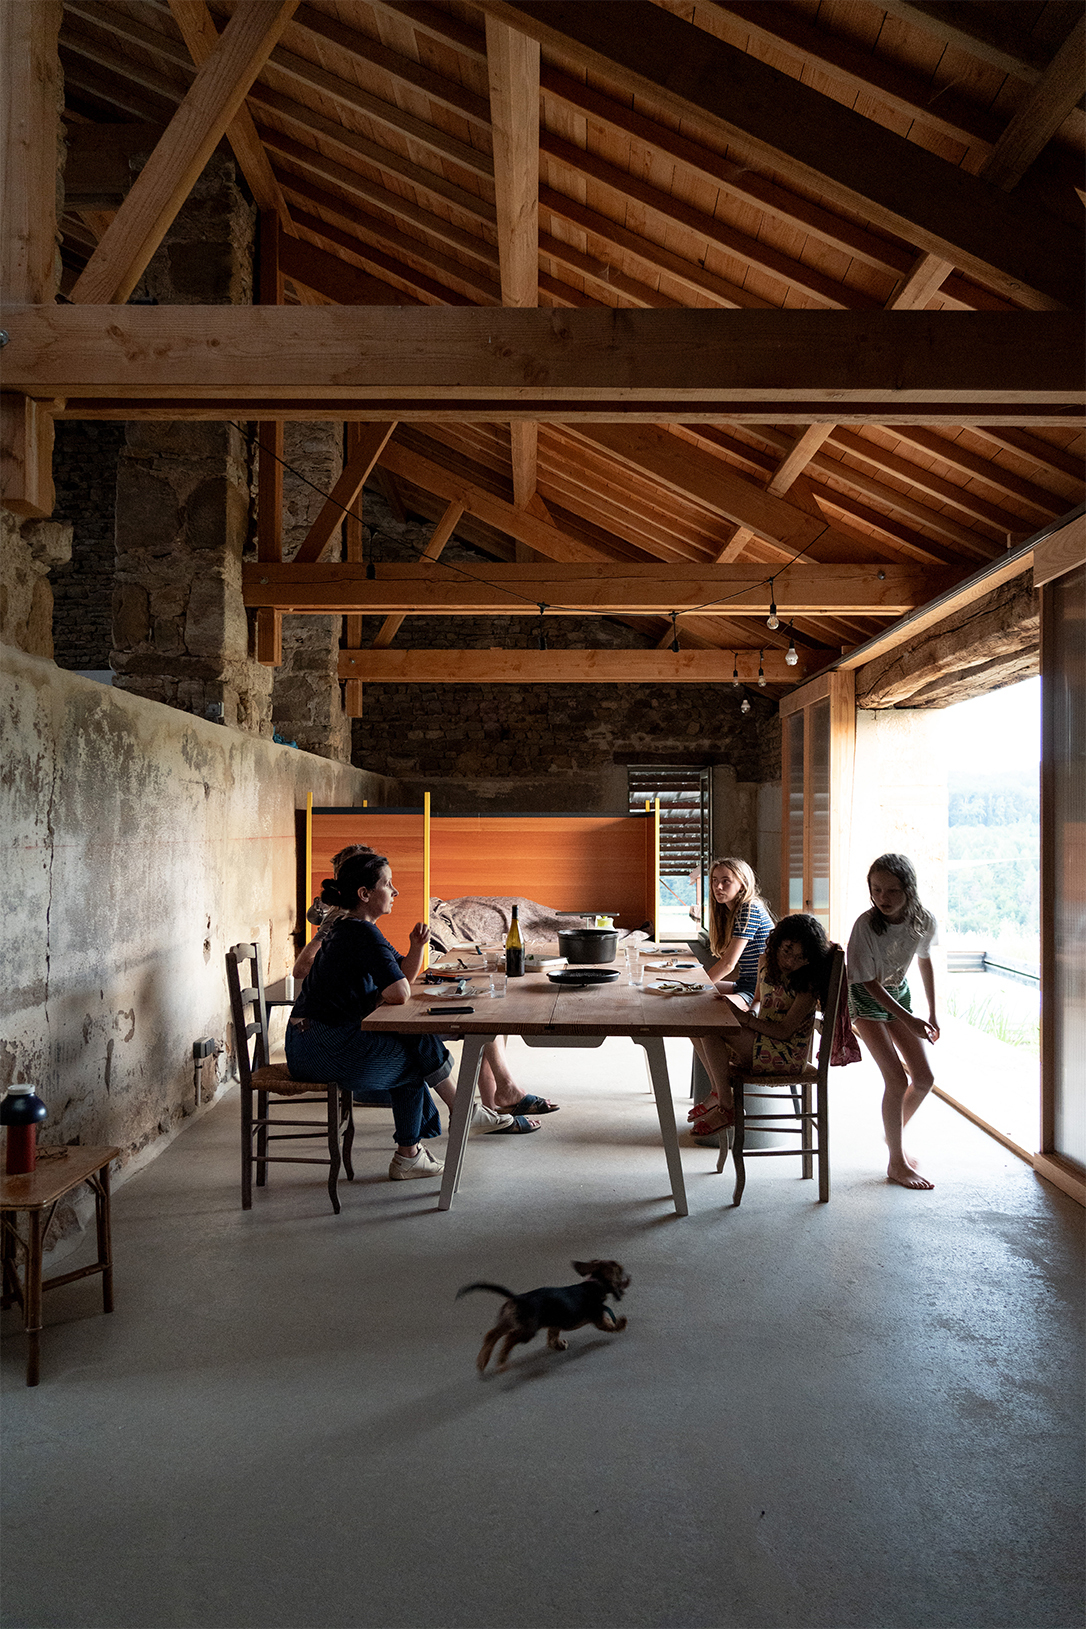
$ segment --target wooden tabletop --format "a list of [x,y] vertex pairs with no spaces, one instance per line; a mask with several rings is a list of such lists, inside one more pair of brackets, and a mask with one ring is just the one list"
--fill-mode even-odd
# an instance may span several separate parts
[[86,1147],[80,1146],[52,1149],[42,1146],[37,1151],[38,1162],[34,1171],[19,1175],[4,1174],[0,1180],[0,1210],[31,1210],[43,1208],[53,1203],[120,1155],[121,1149],[115,1146]]
[[[624,966],[617,982],[573,988],[551,983],[545,973],[533,973],[508,981],[508,996],[500,999],[489,996],[488,975],[467,976],[471,984],[487,993],[455,999],[434,998],[435,985],[414,984],[411,999],[403,1006],[379,1006],[363,1023],[364,1030],[458,1034],[484,1033],[649,1035],[691,1037],[735,1030],[739,1025],[734,1006],[712,994],[702,968],[646,970],[643,988],[626,984]],[[667,994],[655,988],[660,980],[700,984],[704,988],[695,994]],[[457,1014],[447,1009],[471,1005],[472,1014]]]

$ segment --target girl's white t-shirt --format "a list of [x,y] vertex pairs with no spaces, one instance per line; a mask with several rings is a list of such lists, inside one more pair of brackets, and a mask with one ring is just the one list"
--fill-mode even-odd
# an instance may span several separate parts
[[869,912],[865,912],[856,922],[850,936],[847,953],[847,978],[849,983],[864,983],[875,979],[886,987],[901,985],[914,956],[928,957],[932,946],[938,942],[936,919],[926,912],[926,928],[920,933],[909,923],[889,924],[881,935],[874,934]]

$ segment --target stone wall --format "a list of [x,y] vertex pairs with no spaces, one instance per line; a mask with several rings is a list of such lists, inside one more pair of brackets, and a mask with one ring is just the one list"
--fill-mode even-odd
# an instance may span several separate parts
[[318,805],[396,802],[396,795],[379,778],[173,711],[4,647],[0,664],[0,693],[8,750],[0,780],[0,805],[11,842],[5,897],[8,927],[0,946],[0,989],[5,1015],[0,1053],[0,1083],[32,1081],[48,1104],[47,1142],[117,1143],[127,1164],[155,1152],[227,1078],[226,1055],[200,1079],[195,1076],[191,1046],[202,1036],[230,1039],[223,953],[231,943],[256,940],[271,978],[289,971],[306,899],[298,865],[298,819],[309,791]]
[[[338,664],[342,617],[283,616],[283,664],[273,675],[272,716],[276,732],[305,750],[344,762],[351,760],[351,723],[344,711]],[[343,428],[340,423],[290,422],[284,429],[283,515],[283,558],[291,560],[309,531],[342,469]],[[338,528],[325,558],[339,559]]]
[[115,557],[115,514],[118,459],[126,441],[123,423],[62,421],[57,422],[53,466],[57,497],[54,519],[71,524],[72,544],[70,561],[52,570],[54,657],[60,667],[75,670],[107,670],[112,642],[112,610]]
[[73,528],[61,521],[23,518],[0,508],[0,640],[30,654],[46,657],[53,656],[53,593],[48,574],[70,558]]

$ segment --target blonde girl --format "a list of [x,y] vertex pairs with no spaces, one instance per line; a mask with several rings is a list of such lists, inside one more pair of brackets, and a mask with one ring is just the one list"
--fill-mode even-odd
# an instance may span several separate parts
[[758,893],[757,880],[751,866],[741,859],[728,857],[714,860],[709,873],[710,901],[709,924],[710,948],[714,958],[707,971],[718,992],[743,1012],[753,1005],[757,983],[759,962],[773,927],[773,919]]
[[[854,1029],[880,1069],[884,1083],[882,1115],[889,1156],[888,1179],[910,1190],[930,1190],[935,1185],[924,1177],[902,1147],[903,1130],[933,1086],[934,1079],[927,1047],[939,1038],[931,948],[937,937],[936,920],[920,901],[915,870],[906,856],[888,852],[874,861],[866,878],[873,906],[856,920],[848,945],[849,1010]],[[907,971],[916,957],[928,1008],[927,1020],[912,1014]]]

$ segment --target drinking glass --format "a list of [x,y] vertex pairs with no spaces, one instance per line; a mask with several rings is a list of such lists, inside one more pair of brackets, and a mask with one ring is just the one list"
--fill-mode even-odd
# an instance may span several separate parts
[[507,975],[504,969],[496,967],[491,969],[489,973],[490,987],[490,994],[492,998],[504,998],[507,993]]
[[632,947],[626,947],[625,955],[627,970],[627,981],[629,985],[637,987],[641,986],[643,981],[643,966],[637,949]]

